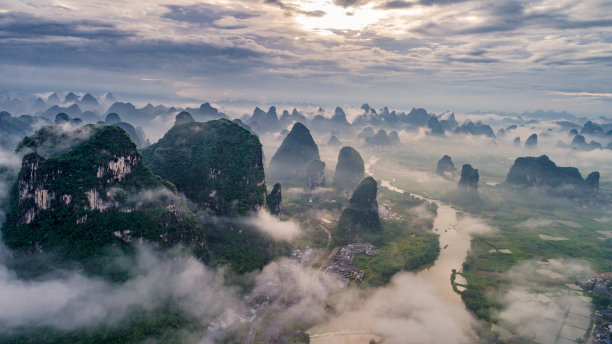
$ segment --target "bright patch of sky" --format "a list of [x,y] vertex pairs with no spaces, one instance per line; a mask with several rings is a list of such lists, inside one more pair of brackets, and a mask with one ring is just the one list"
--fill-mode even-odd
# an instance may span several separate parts
[[544,0],[283,0],[139,1],[99,0],[77,1],[4,0],[0,14],[0,89],[41,92],[68,90],[128,92],[135,91],[161,97],[196,97],[205,100],[221,97],[313,102],[336,105],[364,103],[460,111],[478,110],[532,111],[539,108],[608,115],[612,99],[612,29],[612,4],[607,0],[562,1]]
[[302,14],[296,16],[295,20],[307,30],[324,35],[328,35],[332,34],[331,30],[360,30],[384,18],[387,14],[382,11],[376,11],[372,9],[373,3],[356,9],[349,9],[333,4],[333,2],[328,0],[315,0],[306,2],[300,5],[303,10],[308,12],[321,11],[325,12],[325,15],[319,17]]

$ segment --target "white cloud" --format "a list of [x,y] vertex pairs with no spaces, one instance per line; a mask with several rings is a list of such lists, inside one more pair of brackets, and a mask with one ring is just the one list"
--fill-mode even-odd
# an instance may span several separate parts
[[268,213],[267,211],[261,210],[256,215],[245,220],[246,223],[254,226],[262,232],[269,235],[276,240],[281,240],[290,241],[301,233],[299,225],[292,221],[282,221],[278,218]]
[[581,335],[569,339],[573,340],[585,333],[590,320],[590,300],[577,293],[573,293],[560,282],[571,283],[578,274],[583,278],[592,274],[591,270],[584,262],[571,260],[552,260],[547,262],[525,261],[511,268],[507,275],[511,281],[510,288],[499,298],[505,307],[498,315],[501,320],[502,326],[513,329],[515,333],[527,338],[534,338],[539,342],[547,342],[561,333],[564,326],[568,326],[576,332],[576,319],[581,323],[584,329]]
[[[146,310],[151,310],[169,300],[174,302],[187,313],[198,318],[205,324],[227,308],[237,304],[233,289],[223,285],[222,275],[207,268],[193,257],[179,256],[172,259],[161,256],[144,246],[139,246],[134,262],[132,260],[134,277],[123,283],[111,283],[100,278],[90,277],[73,271],[51,276],[46,276],[33,280],[24,280],[19,278],[2,263],[0,267],[0,328],[7,332],[16,327],[32,325],[54,327],[67,330],[98,325],[115,325],[124,318],[132,307],[139,306]],[[5,247],[0,247],[1,255],[5,254]]]
[[[543,0],[514,6],[500,6],[481,0],[465,1],[447,5],[427,6],[416,4],[407,9],[381,9],[387,0],[362,1],[350,10],[327,1],[308,2],[293,0],[271,3],[249,0],[238,2],[221,0],[207,3],[208,12],[197,12],[201,5],[193,1],[176,1],[172,3],[181,16],[167,16],[171,10],[164,1],[137,2],[113,1],[103,3],[64,1],[61,6],[42,3],[35,6],[14,0],[5,3],[3,15],[19,12],[44,20],[72,24],[68,30],[42,33],[25,25],[9,39],[23,43],[2,60],[5,69],[18,63],[21,67],[10,74],[25,75],[51,74],[51,79],[68,87],[78,83],[94,87],[83,78],[65,75],[65,66],[84,68],[78,73],[100,75],[120,82],[113,83],[120,89],[168,96],[168,88],[140,79],[165,79],[170,84],[176,81],[188,81],[192,87],[172,86],[170,93],[206,99],[214,95],[218,97],[239,95],[254,99],[261,96],[278,100],[311,101],[351,103],[360,98],[365,101],[408,106],[451,107],[455,110],[501,107],[517,111],[542,107],[568,108],[590,113],[603,113],[607,107],[605,102],[588,105],[554,101],[572,95],[609,98],[611,86],[605,71],[610,70],[607,38],[612,27],[603,10],[605,2],[595,0],[558,4]],[[57,54],[66,51],[65,58],[39,56],[33,61],[27,48],[51,41],[55,41]],[[96,56],[104,52],[84,49],[76,55],[64,47],[87,46],[93,42],[93,47],[108,45],[116,64],[98,63]],[[13,85],[15,79],[6,73],[0,84]],[[327,14],[321,17],[305,15],[305,11],[322,11]],[[20,83],[49,83],[29,77]],[[93,26],[96,30],[84,30],[73,36],[79,27]],[[214,57],[200,58],[203,52],[212,50]],[[571,85],[572,89],[559,90],[557,85]],[[24,68],[38,69],[38,73],[29,73]],[[75,7],[81,21],[75,23]],[[550,27],[559,29],[552,35]],[[98,31],[98,36],[87,35]]]

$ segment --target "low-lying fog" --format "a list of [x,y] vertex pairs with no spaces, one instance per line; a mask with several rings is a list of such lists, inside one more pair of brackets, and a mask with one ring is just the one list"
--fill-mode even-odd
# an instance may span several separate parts
[[[386,343],[467,343],[473,340],[473,327],[478,325],[455,294],[449,294],[450,276],[445,274],[452,266],[459,269],[469,247],[469,234],[491,230],[485,222],[465,216],[437,226],[450,226],[454,221],[458,231],[464,233],[461,244],[449,241],[451,249],[442,253],[439,265],[444,267],[444,273],[434,276],[436,267],[422,273],[399,272],[387,286],[365,290],[354,288],[341,290],[338,281],[316,269],[291,263],[284,259],[274,261],[252,277],[255,282],[254,290],[265,290],[272,282],[280,288],[277,295],[294,301],[284,303],[276,302],[269,306],[276,310],[266,330],[272,335],[283,322],[300,320],[312,323],[314,333],[343,330],[383,335]],[[213,270],[192,257],[172,251],[167,254],[154,253],[146,244],[138,247],[138,253],[126,263],[132,265],[133,278],[121,283],[113,283],[84,275],[77,271],[62,271],[30,280],[20,279],[6,264],[11,255],[4,246],[0,246],[0,331],[9,332],[26,325],[49,326],[64,329],[118,324],[134,305],[150,310],[171,299],[181,309],[205,324],[230,317],[229,313],[248,312],[248,305],[238,290],[227,285],[221,270]],[[393,160],[394,154],[412,154],[406,158],[410,163],[394,173],[403,178],[450,189],[455,187],[455,183],[435,175],[435,163],[445,154],[450,155],[458,169],[464,163],[470,163],[481,172],[481,184],[487,181],[501,182],[516,157],[546,154],[560,166],[576,166],[584,177],[594,170],[601,171],[601,185],[612,184],[612,153],[608,150],[576,151],[558,146],[558,141],[569,143],[568,131],[553,121],[539,121],[521,125],[494,140],[480,136],[447,133],[445,138],[431,137],[423,127],[415,132],[399,131],[401,145],[382,149],[369,148],[357,136],[359,129],[351,135],[337,135],[344,145],[350,145],[359,150],[366,162],[373,157]],[[539,337],[557,322],[561,323],[567,309],[588,309],[588,302],[574,295],[556,295],[553,303],[535,298],[529,288],[543,286],[557,275],[568,276],[591,271],[587,265],[573,261],[559,261],[545,265],[529,260],[511,269],[510,276],[512,284],[503,294],[494,296],[507,306],[498,316],[519,331]],[[254,225],[278,240],[289,240],[299,235],[301,230],[297,222],[281,221],[265,212],[261,212],[244,221]],[[331,132],[312,132],[326,166],[329,184],[336,164],[339,147],[327,146]],[[143,128],[151,143],[159,139],[174,123],[173,116],[159,116]],[[263,146],[267,165],[285,136],[274,133],[259,136]],[[494,132],[511,124],[507,118],[494,115],[482,116],[456,116],[460,123],[465,119],[492,121]],[[16,171],[21,163],[13,152],[0,152],[0,164]],[[533,133],[538,134],[538,147],[531,149],[524,148],[524,141]],[[5,200],[13,180],[0,180],[0,198]],[[231,117],[238,119],[253,108],[240,110],[224,108]],[[532,219],[522,224],[527,227],[546,225],[550,220]],[[190,333],[205,343],[213,340],[210,333]],[[359,108],[346,109],[349,121],[359,115]],[[512,142],[517,135],[522,139],[518,148]],[[460,245],[460,251],[452,254],[453,245]],[[453,255],[451,263],[444,263],[449,255]],[[0,221],[4,221],[4,214],[0,212]],[[541,324],[537,319],[549,319]],[[335,312],[325,311],[331,306]]]

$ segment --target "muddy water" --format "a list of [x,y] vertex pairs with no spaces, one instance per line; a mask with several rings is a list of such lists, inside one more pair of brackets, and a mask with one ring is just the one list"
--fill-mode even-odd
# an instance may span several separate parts
[[[470,246],[471,235],[468,228],[463,227],[457,217],[457,211],[447,204],[417,195],[413,196],[438,204],[437,216],[434,221],[434,231],[440,235],[440,256],[430,268],[417,272],[403,272],[396,275],[389,286],[375,290],[367,299],[362,300],[363,306],[355,311],[343,314],[329,323],[314,329],[311,333],[326,333],[360,331],[370,331],[385,337],[384,343],[468,343],[475,342],[473,330],[474,319],[465,307],[459,295],[453,291],[450,281],[450,277],[453,269],[460,271]],[[341,342],[342,336],[335,335],[327,337],[313,337],[310,343],[323,344]],[[362,335],[349,338],[351,343],[367,343],[372,337]],[[391,181],[382,181],[381,186],[397,192],[405,192],[391,185]],[[369,168],[375,163],[377,159],[370,159],[366,165],[366,173],[371,175]],[[383,313],[391,314],[403,311],[407,313],[400,316],[390,316]],[[464,282],[459,275],[456,282]],[[380,311],[381,315],[371,314]]]
[[[416,273],[418,275],[440,286],[447,286],[447,288],[440,288],[441,293],[439,296],[460,308],[466,309],[459,295],[453,291],[450,281],[450,276],[453,269],[460,271],[463,263],[467,257],[467,252],[470,248],[471,236],[466,228],[463,228],[458,222],[456,210],[447,204],[415,194],[411,194],[411,196],[430,202],[434,202],[438,204],[437,216],[434,222],[434,230],[439,236],[441,252],[434,265],[429,268]],[[392,185],[390,181],[381,181],[381,186],[393,191],[401,193],[405,193],[405,191]],[[373,158],[368,161],[365,167],[367,175],[372,175],[370,168],[374,164],[379,160],[377,158]],[[466,280],[461,276],[457,276],[456,281],[464,285]]]
[[[440,236],[440,241],[441,253],[433,266],[428,269],[420,271],[417,274],[429,281],[435,283],[440,286],[447,286],[444,288],[440,288],[440,292],[439,296],[460,308],[465,309],[464,305],[459,295],[453,291],[450,281],[450,276],[454,268],[459,272],[470,248],[471,235],[458,223],[456,210],[449,206],[440,202],[436,202],[438,205],[437,216],[434,222],[434,229]],[[461,276],[457,276],[457,282],[465,282],[460,280]]]

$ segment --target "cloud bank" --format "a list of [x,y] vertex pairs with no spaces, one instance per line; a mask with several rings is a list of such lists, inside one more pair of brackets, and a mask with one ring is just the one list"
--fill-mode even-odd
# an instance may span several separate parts
[[257,213],[256,215],[245,220],[246,224],[252,225],[260,231],[271,236],[274,240],[282,240],[289,241],[299,235],[301,231],[298,225],[292,221],[283,221],[267,212],[262,210]]
[[181,95],[210,100],[210,95],[237,98],[330,102],[345,102],[360,99],[398,105],[407,93],[421,102],[421,106],[473,109],[474,103],[489,109],[499,105],[516,110],[518,102],[523,108],[552,107],[602,114],[609,105],[610,81],[605,77],[612,66],[608,48],[612,25],[605,0],[593,0],[577,2],[515,1],[500,3],[481,0],[426,0],[404,1],[372,0],[305,1],[301,0],[265,1],[219,1],[204,4],[193,1],[182,1],[172,5],[159,1],[146,3],[111,1],[107,3],[64,1],[61,5],[8,0],[0,14],[0,45],[11,49],[0,49],[0,86],[45,91],[52,85],[65,89],[72,87],[97,89],[110,84],[118,85],[119,92],[145,93],[177,97]]

